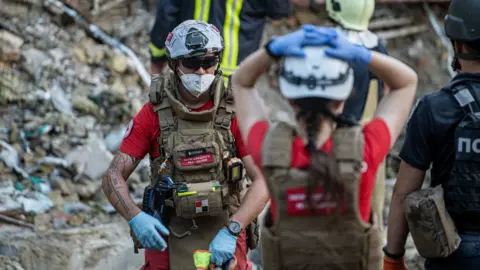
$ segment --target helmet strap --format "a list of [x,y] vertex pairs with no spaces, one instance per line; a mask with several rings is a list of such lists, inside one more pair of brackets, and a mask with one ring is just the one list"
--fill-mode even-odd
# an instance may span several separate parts
[[455,44],[453,40],[451,40],[453,49],[454,49],[454,54],[453,59],[451,65],[452,69],[456,72],[460,71],[461,69],[461,65],[459,61],[459,57],[458,56],[459,54],[455,48]]

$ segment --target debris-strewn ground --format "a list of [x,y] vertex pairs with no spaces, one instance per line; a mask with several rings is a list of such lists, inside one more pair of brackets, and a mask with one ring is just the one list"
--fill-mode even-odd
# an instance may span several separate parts
[[[130,254],[131,244],[126,223],[116,215],[100,189],[100,177],[106,169],[120,143],[127,124],[147,99],[148,90],[137,71],[139,67],[120,51],[100,42],[97,37],[74,22],[54,0],[0,0],[0,115],[0,269],[127,269],[126,263],[120,264],[121,260],[106,261],[101,258],[129,258],[134,262],[141,261],[141,255]],[[420,76],[419,95],[436,90],[449,79],[446,63],[446,51],[433,30],[421,5],[396,5],[391,7],[379,6],[376,11],[373,25],[377,33],[383,37],[390,54],[406,62],[417,70]],[[154,1],[114,1],[108,7],[108,1],[64,0],[73,8],[110,35],[117,38],[132,50],[148,70],[149,64],[148,44],[150,29],[154,20]],[[295,19],[269,23],[265,32],[265,37],[290,31],[300,23],[324,21],[299,10]],[[144,161],[128,180],[133,197],[140,198],[149,176],[148,163]],[[265,76],[259,86],[267,104],[275,108],[282,100],[268,89],[269,81]],[[421,262],[411,244],[406,256],[412,269],[422,269]],[[389,178],[395,178],[397,145],[389,160]],[[434,10],[439,18],[443,18],[443,10],[437,6]],[[393,179],[387,187],[387,207]],[[130,267],[138,269],[138,265],[134,263]],[[17,225],[2,225],[8,222]]]

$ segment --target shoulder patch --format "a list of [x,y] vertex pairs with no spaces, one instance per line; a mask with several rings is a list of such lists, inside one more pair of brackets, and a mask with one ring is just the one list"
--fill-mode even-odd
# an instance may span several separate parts
[[124,134],[123,139],[127,138],[130,135],[134,125],[134,120],[132,119],[129,123]]

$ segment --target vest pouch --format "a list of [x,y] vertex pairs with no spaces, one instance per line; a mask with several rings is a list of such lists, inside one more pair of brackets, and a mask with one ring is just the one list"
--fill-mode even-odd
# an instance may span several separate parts
[[188,191],[184,192],[175,192],[173,196],[175,206],[176,216],[189,219],[205,216],[216,216],[224,212],[222,201],[222,190],[217,180],[208,182],[198,183],[187,183]]
[[420,255],[425,258],[443,258],[447,257],[457,250],[461,241],[453,220],[450,216],[445,207],[444,196],[444,191],[441,185],[438,186],[417,191],[408,195],[405,201],[405,214],[412,237],[416,247]]
[[173,162],[176,168],[182,171],[192,171],[205,170],[213,168],[219,165],[221,161],[220,147],[217,143],[213,141],[203,142],[196,141],[192,143],[181,143],[175,146],[173,150]]
[[262,247],[262,269],[267,270],[276,270],[283,269],[282,266],[280,248],[280,238],[274,235],[269,228],[262,227],[261,232],[261,237],[260,239]]

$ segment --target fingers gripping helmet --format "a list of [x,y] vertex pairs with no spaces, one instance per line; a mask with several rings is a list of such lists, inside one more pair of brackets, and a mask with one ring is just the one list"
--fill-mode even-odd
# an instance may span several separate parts
[[343,27],[347,29],[353,30],[362,31],[368,30],[368,26],[371,18],[373,15],[375,7],[375,0],[326,0],[326,9],[329,17],[335,21]]
[[187,20],[179,25],[169,34],[165,43],[166,50],[166,54],[169,60],[174,60],[204,55],[210,53],[221,53],[224,48],[224,44],[223,39],[218,29],[213,25],[202,21],[194,20]]
[[283,62],[280,70],[279,79],[279,86],[281,93],[289,100],[304,98],[321,98],[339,101],[346,100],[349,96],[353,88],[354,77],[353,70],[346,62],[326,56],[325,51],[328,47],[323,46],[319,47],[304,47],[305,57],[286,57]]

